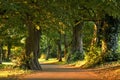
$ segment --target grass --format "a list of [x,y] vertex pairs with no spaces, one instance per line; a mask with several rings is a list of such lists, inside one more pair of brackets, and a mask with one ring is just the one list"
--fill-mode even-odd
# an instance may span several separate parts
[[30,73],[30,71],[20,70],[14,69],[16,70],[10,69],[12,70],[1,70],[0,73],[0,78],[3,77],[16,76],[21,74]]
[[55,58],[51,58],[47,60],[43,59],[39,59],[39,62],[42,63],[57,63],[59,61]]
[[[90,68],[96,68],[101,69],[113,67],[120,66],[120,61],[114,61],[112,62],[108,62],[97,65],[96,65]],[[69,65],[77,67],[80,67],[86,64],[87,65],[85,60],[81,60],[83,61],[78,61],[70,63]]]
[[64,61],[60,62],[55,58],[51,58],[47,60],[43,59],[39,59],[39,62],[42,64],[59,64],[57,65],[62,64],[66,64],[64,57],[62,60]]
[[5,77],[3,78],[11,76],[17,76],[17,75],[30,73],[32,71],[17,69],[19,68],[13,68],[15,64],[11,62],[2,62],[4,63],[0,64],[0,78]]

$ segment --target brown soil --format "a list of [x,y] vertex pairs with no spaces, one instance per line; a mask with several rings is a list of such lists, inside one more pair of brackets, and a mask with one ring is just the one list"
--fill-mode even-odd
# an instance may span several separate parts
[[43,70],[41,71],[36,71],[30,74],[22,75],[19,76],[14,78],[13,77],[8,79],[11,80],[120,80],[120,66],[108,68],[106,69],[82,69],[67,65],[63,65],[49,64],[42,64],[42,66]]

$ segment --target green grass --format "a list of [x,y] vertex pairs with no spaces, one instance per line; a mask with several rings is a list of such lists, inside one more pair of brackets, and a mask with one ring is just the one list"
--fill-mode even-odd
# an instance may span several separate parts
[[[120,66],[120,60],[118,61],[108,62],[96,65],[93,67],[90,68],[103,68],[101,69],[113,67]],[[78,61],[70,63],[69,65],[77,67],[80,67],[84,65],[87,65],[85,60],[81,61]],[[84,67],[83,66],[83,68],[84,68]]]
[[15,70],[12,69],[10,70],[1,70],[0,73],[0,77],[4,77],[15,76],[22,74],[27,74],[31,72],[29,71],[21,70],[13,69]]
[[4,63],[0,64],[0,78],[3,77],[16,76],[22,74],[26,74],[32,72],[28,70],[23,70],[16,68],[14,68],[14,66],[15,64],[11,62],[2,62]]
[[43,59],[39,59],[39,62],[45,64],[65,64],[66,63],[64,57],[62,60],[64,61],[60,62],[55,58],[51,58],[47,60]]
[[[14,66],[15,64],[11,62],[2,62],[4,63],[0,64],[0,77],[4,77],[15,76],[22,74],[28,74],[32,72],[33,71],[27,70],[22,70],[18,68],[14,68]],[[57,62],[59,61],[55,58],[50,58],[49,60],[41,59],[39,59],[40,64],[41,63],[48,64],[65,64],[64,58],[62,62]]]

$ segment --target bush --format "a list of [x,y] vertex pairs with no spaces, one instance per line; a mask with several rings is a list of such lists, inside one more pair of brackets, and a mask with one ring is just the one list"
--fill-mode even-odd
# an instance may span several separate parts
[[83,60],[84,58],[84,53],[79,53],[81,52],[77,51],[72,54],[74,55],[71,55],[70,60],[70,61],[74,61]]
[[92,67],[101,62],[102,58],[101,56],[101,52],[100,48],[98,48],[94,47],[94,48],[90,50],[90,51],[85,54],[85,58],[86,62],[83,66],[85,68]]
[[109,52],[105,55],[104,60],[107,62],[116,61],[120,60],[120,53],[115,53]]

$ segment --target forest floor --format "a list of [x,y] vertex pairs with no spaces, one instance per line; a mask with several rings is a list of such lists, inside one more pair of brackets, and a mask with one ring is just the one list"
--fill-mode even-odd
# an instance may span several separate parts
[[83,69],[79,68],[74,66],[62,64],[50,63],[42,63],[41,65],[43,70],[41,71],[33,71],[32,73],[19,75],[17,76],[10,76],[6,78],[0,78],[0,80],[120,80],[120,67],[119,65],[117,66],[106,68],[99,68]]

